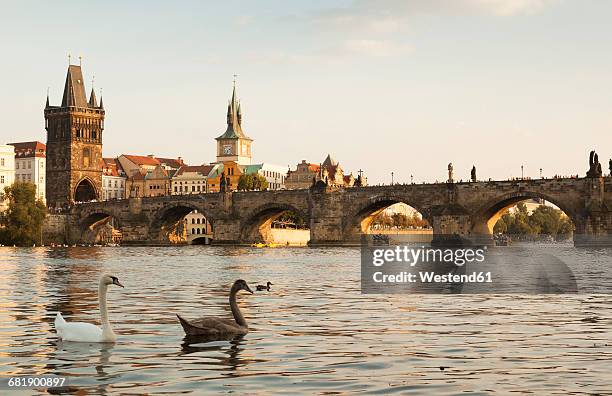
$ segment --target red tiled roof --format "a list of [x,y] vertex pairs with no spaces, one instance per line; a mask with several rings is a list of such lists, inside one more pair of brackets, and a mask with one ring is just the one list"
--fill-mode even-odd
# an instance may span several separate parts
[[182,159],[183,158],[175,158],[177,159],[171,158],[166,158],[156,157],[157,160],[161,163],[165,164],[170,167],[172,168],[176,168],[177,169],[184,165],[185,165]]
[[125,173],[120,163],[117,158],[102,158],[100,161],[100,165],[102,169],[104,175],[111,176],[123,176]]
[[129,178],[132,180],[144,180],[146,176],[146,173],[140,172],[138,172]]
[[328,173],[330,178],[333,179],[335,178],[336,170],[337,172],[338,165],[329,165],[331,166],[326,166],[325,169],[326,169]]
[[315,164],[309,163],[308,165],[308,169],[313,172],[318,172],[320,170],[320,166],[319,164]]
[[8,144],[15,147],[15,153],[16,157],[20,158],[35,157],[46,157],[46,144],[36,141],[27,142],[10,143]]
[[208,175],[214,166],[215,165],[209,165],[191,166],[183,165],[185,166],[181,166],[175,174],[175,176],[177,176],[181,175],[186,172],[194,173],[196,172],[204,175]]
[[132,162],[137,165],[143,165],[156,166],[160,164],[160,162],[158,159],[146,156],[133,155],[129,155],[123,154],[123,156]]

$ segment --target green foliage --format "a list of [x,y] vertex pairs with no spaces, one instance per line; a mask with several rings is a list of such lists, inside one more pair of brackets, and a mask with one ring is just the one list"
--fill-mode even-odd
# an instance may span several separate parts
[[543,235],[550,235],[559,240],[569,238],[573,232],[573,225],[571,221],[561,210],[545,205],[541,205],[529,214],[525,204],[519,203],[514,213],[507,212],[503,214],[494,227],[494,232],[497,233],[517,235],[532,237]]
[[411,216],[406,215],[401,213],[395,213],[390,216],[383,213],[376,217],[372,223],[371,227],[387,229],[389,228],[406,229],[423,228],[429,226],[428,222],[416,213]]
[[268,187],[268,182],[265,177],[259,174],[255,173],[256,174],[244,174],[239,177],[238,184],[238,190],[246,191],[259,190],[266,190]]
[[279,216],[273,223],[273,227],[274,226],[278,228],[282,225],[293,225],[297,228],[301,229],[308,228],[308,225],[305,218],[296,213],[292,211],[286,211]]
[[9,200],[8,209],[0,215],[0,243],[8,245],[31,246],[39,241],[43,222],[46,215],[46,208],[42,201],[36,199],[36,188],[34,184],[30,183],[15,182],[13,185],[6,187],[2,199]]

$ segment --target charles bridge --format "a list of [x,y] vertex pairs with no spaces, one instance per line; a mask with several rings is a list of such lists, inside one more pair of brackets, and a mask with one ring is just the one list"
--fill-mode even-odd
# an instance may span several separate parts
[[390,205],[402,202],[414,208],[432,225],[434,235],[452,235],[471,238],[491,236],[493,227],[504,210],[525,199],[540,198],[555,204],[569,216],[575,225],[574,241],[576,246],[587,245],[612,245],[612,177],[598,177],[541,179],[424,184],[405,184],[344,188],[333,188],[322,184],[309,189],[241,192],[228,192],[126,199],[113,201],[84,203],[73,206],[65,216],[65,240],[69,243],[91,243],[95,240],[97,228],[111,217],[123,236],[123,244],[157,245],[170,243],[169,236],[183,217],[194,209],[203,214],[213,226],[213,244],[245,244],[270,241],[271,222],[285,211],[292,211],[306,219],[310,226],[310,245],[348,245],[358,243],[361,233],[366,232],[376,215]]

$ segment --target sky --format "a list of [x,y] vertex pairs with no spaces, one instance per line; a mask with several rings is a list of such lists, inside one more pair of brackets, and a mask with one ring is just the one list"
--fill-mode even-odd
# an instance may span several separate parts
[[52,105],[60,105],[70,53],[74,65],[81,55],[88,94],[93,76],[98,98],[102,93],[106,111],[103,156],[117,156],[123,153],[183,158],[192,165],[215,161],[216,137],[225,132],[226,110],[235,73],[243,112],[243,129],[253,140],[254,161],[293,167],[302,160],[319,164],[330,152],[349,173],[363,169],[371,184],[395,182],[446,180],[448,162],[454,165],[456,179],[468,179],[473,164],[479,179],[505,179],[522,175],[538,178],[541,167],[544,176],[586,174],[589,150],[596,149],[605,170],[612,153],[612,2],[583,0],[461,0],[225,1],[3,2],[0,23],[2,41],[0,142],[45,140],[43,110],[48,88]]

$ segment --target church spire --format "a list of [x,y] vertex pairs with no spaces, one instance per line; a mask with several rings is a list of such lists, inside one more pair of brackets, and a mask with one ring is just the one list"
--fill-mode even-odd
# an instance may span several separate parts
[[49,89],[47,89],[47,93],[46,102],[45,108],[49,108],[50,107],[49,100]]
[[248,138],[243,131],[241,125],[242,117],[242,113],[240,104],[238,100],[237,92],[236,87],[236,82],[234,78],[231,100],[230,100],[228,105],[227,114],[227,128],[224,134],[218,138],[230,138],[234,139],[239,138]]
[[98,107],[97,101],[95,93],[93,86],[92,85],[91,94],[90,92],[89,107],[93,108]]
[[81,67],[76,65],[69,65],[65,84],[62,102],[62,107],[87,107],[87,103],[82,72]]

